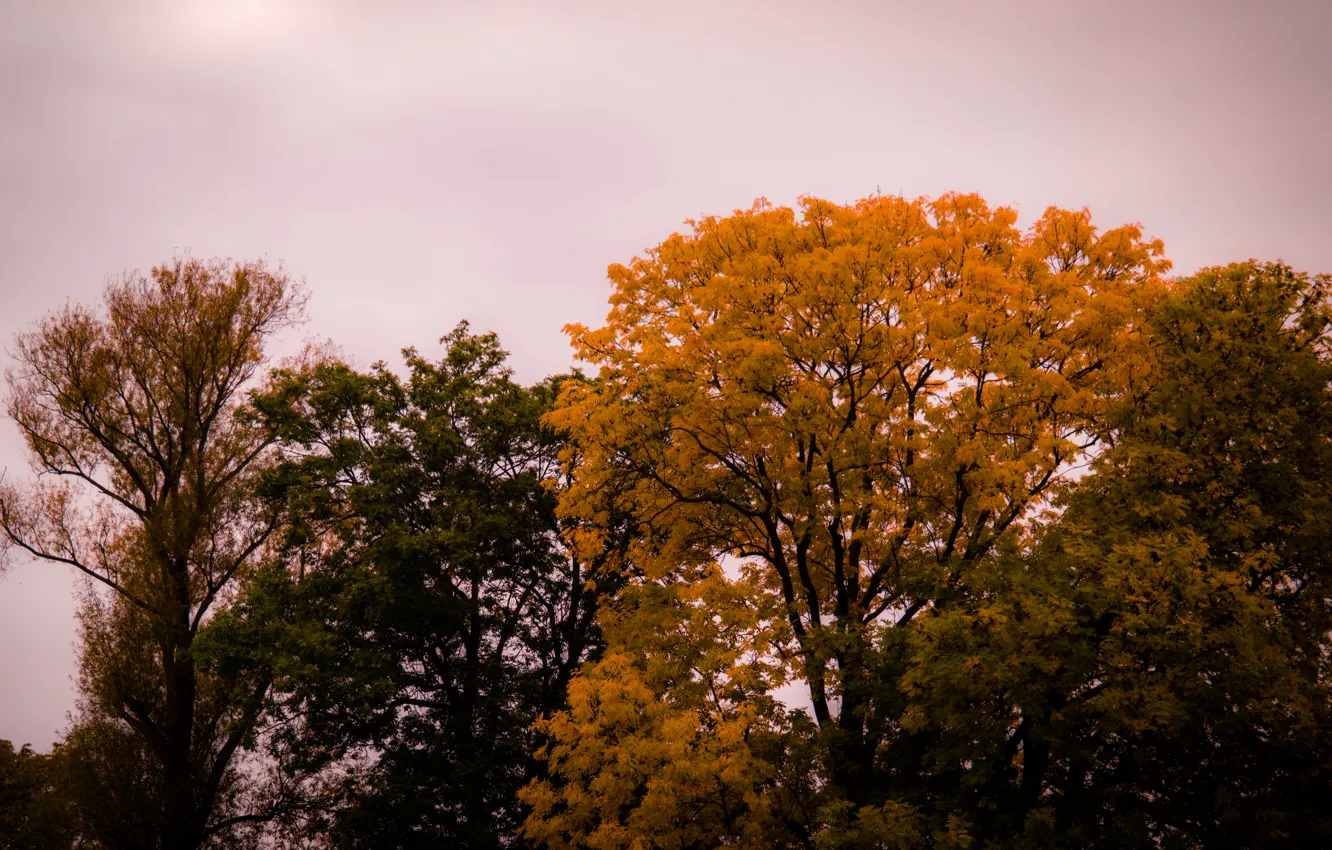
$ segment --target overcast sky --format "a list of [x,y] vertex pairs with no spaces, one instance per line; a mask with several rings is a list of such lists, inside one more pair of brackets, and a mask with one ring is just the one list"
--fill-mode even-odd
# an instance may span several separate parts
[[[1102,227],[1133,221],[1164,241],[1178,272],[1244,258],[1282,259],[1309,271],[1332,271],[1332,172],[1327,153],[1332,121],[1332,3],[1320,2],[798,2],[396,2],[221,0],[0,0],[0,341],[68,300],[95,301],[108,275],[161,262],[178,253],[283,260],[312,292],[310,320],[294,340],[331,338],[363,366],[412,344],[427,352],[460,318],[500,334],[520,378],[532,380],[569,366],[565,322],[596,323],[605,314],[605,267],[656,245],[690,218],[746,207],[759,195],[787,205],[804,193],[849,202],[876,191],[934,196],[950,190],[975,191],[1033,221],[1049,204],[1089,209]],[[64,568],[18,564],[0,582],[0,737],[48,747],[73,707],[74,578]],[[17,433],[8,421],[0,425],[0,463],[14,479],[29,475]]]

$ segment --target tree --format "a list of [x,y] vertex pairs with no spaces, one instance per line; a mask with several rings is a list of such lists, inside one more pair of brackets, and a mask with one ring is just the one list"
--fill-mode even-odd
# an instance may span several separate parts
[[45,755],[35,753],[27,744],[16,751],[11,742],[0,740],[0,850],[64,850],[77,846],[74,825],[74,810],[62,787],[64,770],[61,751]]
[[268,459],[273,435],[238,414],[244,391],[259,375],[266,341],[301,315],[302,295],[280,268],[185,258],[107,285],[102,316],[80,306],[67,306],[16,339],[17,367],[8,373],[8,412],[23,434],[40,482],[27,490],[8,485],[0,491],[0,521],[9,551],[73,567],[95,584],[85,615],[81,670],[83,712],[71,738],[93,771],[84,784],[92,798],[111,799],[133,775],[150,810],[118,812],[99,839],[115,847],[132,831],[163,850],[198,847],[261,814],[245,806],[237,756],[252,736],[271,677],[263,665],[229,663],[204,651],[207,633],[266,554],[281,517],[253,498],[253,481]]
[[[898,802],[920,807],[919,834],[965,843],[965,825],[953,812],[932,810],[912,797],[935,757],[909,729],[910,637],[926,614],[948,610],[968,598],[971,578],[993,554],[1028,534],[1033,518],[1070,484],[1069,470],[1088,461],[1108,431],[1106,412],[1146,368],[1141,327],[1145,308],[1163,292],[1161,243],[1144,241],[1134,226],[1097,233],[1087,214],[1050,209],[1026,235],[1016,230],[1011,209],[991,210],[976,196],[950,195],[933,202],[879,196],[845,207],[806,198],[802,216],[763,204],[725,219],[707,218],[628,266],[611,266],[612,308],[604,329],[570,328],[580,358],[602,367],[598,382],[570,386],[549,421],[569,431],[580,461],[559,508],[570,519],[595,517],[607,487],[625,481],[618,505],[645,528],[629,553],[649,581],[663,581],[712,562],[734,563],[761,607],[774,606],[780,616],[761,624],[792,679],[804,680],[820,737],[829,811],[840,810],[846,830],[888,819],[902,825]],[[565,776],[573,794],[586,792],[585,780]],[[818,839],[832,846],[855,838],[828,833]]]
[[561,382],[555,379],[527,389],[512,380],[496,336],[471,334],[464,323],[442,339],[446,351],[438,363],[407,349],[405,378],[380,365],[365,373],[336,362],[289,374],[255,404],[283,442],[285,461],[273,469],[265,492],[291,512],[286,558],[302,572],[299,584],[280,574],[258,594],[288,611],[289,630],[274,639],[288,655],[276,686],[288,715],[288,751],[307,754],[312,765],[339,768],[345,759],[369,752],[371,764],[348,770],[345,801],[330,818],[311,824],[339,847],[513,846],[522,814],[514,794],[539,768],[531,724],[561,706],[572,672],[600,648],[596,601],[606,586],[605,551],[580,560],[566,552],[554,510],[560,436],[540,424]]
[[782,665],[772,659],[763,622],[781,613],[754,606],[755,595],[746,583],[727,580],[718,565],[708,564],[661,581],[641,581],[625,586],[601,616],[609,647],[604,657],[585,665],[570,685],[569,706],[539,724],[548,741],[544,754],[553,778],[531,782],[519,795],[533,809],[523,832],[534,843],[555,848],[586,846],[610,848],[645,846],[693,848],[733,846],[782,848],[809,846],[825,802],[811,745],[813,727],[804,713],[787,711],[770,693],[785,680]]
[[[1034,547],[995,563],[974,600],[933,617],[921,634],[913,680],[921,734],[972,759],[972,785],[989,800],[987,832],[1007,836],[1024,833],[1040,846],[1300,847],[1326,844],[1332,834],[1332,742],[1327,733],[1332,697],[1327,676],[1332,586],[1332,333],[1329,278],[1298,274],[1283,265],[1249,262],[1204,271],[1177,283],[1150,319],[1151,367],[1147,378],[1113,413],[1115,444],[1103,454]],[[1023,753],[1017,769],[1004,766],[1003,750]],[[995,741],[992,753],[978,752],[973,740]]]

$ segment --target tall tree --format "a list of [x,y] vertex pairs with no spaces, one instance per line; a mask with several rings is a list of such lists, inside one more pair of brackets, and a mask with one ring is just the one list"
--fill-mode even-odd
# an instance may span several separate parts
[[[846,207],[806,198],[802,215],[761,204],[725,219],[705,219],[628,266],[611,266],[612,308],[604,329],[571,328],[580,358],[602,367],[598,384],[571,386],[550,421],[569,430],[582,458],[560,507],[571,518],[593,516],[608,484],[628,481],[618,504],[646,527],[631,554],[651,583],[727,558],[779,615],[765,624],[788,679],[803,681],[822,744],[830,809],[849,811],[846,824],[901,823],[891,807],[909,797],[935,756],[908,734],[908,638],[925,614],[959,605],[977,568],[1009,541],[1019,539],[1106,433],[1105,412],[1143,370],[1142,310],[1162,292],[1161,243],[1145,241],[1134,226],[1098,233],[1086,214],[1051,209],[1024,235],[1010,209],[991,209],[978,197],[952,195],[930,202],[878,196]],[[963,834],[942,812],[921,834]],[[600,788],[591,780],[566,786],[570,801]]]
[[512,380],[496,336],[471,334],[464,323],[442,340],[446,351],[438,363],[406,350],[406,376],[400,377],[381,364],[366,373],[333,362],[289,375],[256,403],[261,415],[283,438],[285,461],[273,470],[266,493],[287,505],[293,517],[286,555],[303,573],[298,585],[279,575],[260,595],[286,607],[291,628],[276,640],[289,655],[276,686],[289,713],[288,746],[318,765],[339,766],[347,757],[372,753],[370,766],[348,771],[347,798],[331,819],[312,824],[338,847],[513,847],[521,814],[515,791],[539,769],[531,723],[561,707],[573,671],[600,647],[596,601],[613,575],[599,569],[605,550],[580,559],[566,551],[554,507],[562,439],[540,424],[560,381],[525,388]]
[[132,775],[147,810],[115,813],[98,839],[107,845],[193,850],[259,814],[246,807],[236,756],[254,730],[271,677],[262,666],[222,663],[202,650],[202,638],[264,555],[281,518],[253,498],[253,478],[265,464],[272,441],[270,432],[238,415],[243,393],[260,374],[266,341],[299,318],[303,296],[280,268],[187,258],[112,282],[104,292],[104,313],[69,305],[16,339],[17,366],[8,373],[8,412],[23,433],[40,481],[26,490],[10,485],[0,490],[0,524],[8,546],[43,561],[71,566],[96,584],[84,622],[81,681],[85,709],[73,740],[87,742],[88,794],[99,798],[129,792],[123,781]]
[[1328,734],[1332,697],[1327,665],[1332,642],[1332,360],[1332,279],[1295,273],[1284,265],[1249,263],[1205,270],[1175,284],[1173,295],[1153,311],[1149,326],[1151,369],[1112,415],[1115,439],[1032,548],[995,561],[966,602],[930,618],[917,637],[918,660],[912,675],[920,736],[972,763],[968,771],[942,764],[933,791],[939,797],[968,777],[973,792],[951,798],[976,813],[977,835],[989,840],[1023,834],[1044,846],[1321,847],[1332,835],[1332,738]]

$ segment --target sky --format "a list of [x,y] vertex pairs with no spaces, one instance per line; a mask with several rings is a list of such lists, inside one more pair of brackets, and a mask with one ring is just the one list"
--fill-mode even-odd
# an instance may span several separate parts
[[[1332,164],[1326,151],[1332,124],[1332,2],[1148,2],[924,2],[693,2],[426,2],[317,0],[0,0],[0,360],[7,365],[14,335],[70,300],[94,304],[108,278],[187,254],[281,261],[310,291],[309,321],[278,347],[327,338],[363,367],[412,345],[427,354],[460,319],[499,334],[519,378],[529,382],[570,366],[565,323],[597,324],[606,312],[606,265],[630,260],[698,217],[749,207],[758,196],[788,206],[804,194],[846,203],[876,192],[914,197],[971,190],[1033,222],[1048,205],[1088,209],[1102,228],[1133,221],[1163,240],[1178,272],[1252,257],[1332,272]],[[14,562],[0,581],[0,737],[46,749],[66,726],[74,704],[75,578],[63,567]],[[0,421],[0,466],[12,481],[31,476],[16,429]]]

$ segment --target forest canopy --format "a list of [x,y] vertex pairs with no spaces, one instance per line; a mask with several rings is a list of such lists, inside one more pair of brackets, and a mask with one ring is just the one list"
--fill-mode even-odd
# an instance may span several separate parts
[[1332,328],[1331,278],[1255,259],[1172,278],[1164,246],[1133,225],[1099,229],[1088,212],[1052,208],[1028,227],[973,194],[934,199],[875,196],[845,206],[807,197],[794,209],[767,204],[700,220],[610,274],[610,311],[602,327],[568,326],[578,369],[524,387],[512,377],[500,339],[461,323],[442,338],[438,360],[408,348],[400,365],[358,369],[322,348],[269,368],[269,340],[300,319],[306,292],[280,267],[183,258],[108,286],[102,308],[67,307],[19,336],[7,399],[40,478],[0,490],[5,548],[84,575],[78,712],[51,755],[0,744],[0,846],[185,849],[213,847],[748,848],[1307,847],[1332,842]]

